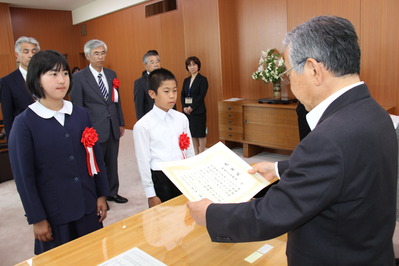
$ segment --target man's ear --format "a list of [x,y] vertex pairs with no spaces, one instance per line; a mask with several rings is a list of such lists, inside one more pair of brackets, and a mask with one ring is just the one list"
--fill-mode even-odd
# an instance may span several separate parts
[[315,84],[316,85],[320,85],[322,81],[323,77],[323,73],[324,68],[322,64],[313,58],[308,58],[306,61],[306,65],[309,76],[313,81]]
[[155,99],[156,95],[155,91],[151,90],[148,90],[148,92],[149,96],[153,99]]
[[85,54],[86,59],[89,61],[90,59],[89,55]]

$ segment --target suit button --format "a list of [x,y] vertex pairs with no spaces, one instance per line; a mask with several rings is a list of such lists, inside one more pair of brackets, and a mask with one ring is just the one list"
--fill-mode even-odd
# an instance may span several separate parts
[[109,113],[108,116],[109,120],[111,117],[111,115]]
[[79,178],[77,177],[75,177],[74,180],[76,182],[78,182]]
[[74,160],[74,156],[72,155],[70,156],[69,157],[70,160]]
[[69,133],[66,133],[65,136],[67,138],[70,136]]

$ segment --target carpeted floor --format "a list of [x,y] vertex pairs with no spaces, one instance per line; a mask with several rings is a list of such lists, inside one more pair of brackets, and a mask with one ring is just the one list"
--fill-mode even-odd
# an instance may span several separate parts
[[[0,183],[0,212],[1,216],[0,223],[0,243],[2,243],[0,250],[0,266],[6,266],[13,265],[34,256],[33,251],[33,237],[32,226],[27,224],[22,205],[13,180]],[[125,204],[118,204],[111,201],[109,204],[111,208],[105,221],[104,226],[108,225],[132,215],[145,209],[148,207],[138,174],[134,152],[132,130],[127,130],[125,136],[121,138],[119,157],[119,167],[120,185],[119,194],[128,198],[129,202]],[[275,161],[287,158],[287,156],[265,152],[244,160],[251,164],[262,160]],[[238,155],[242,157],[242,149],[233,149]]]

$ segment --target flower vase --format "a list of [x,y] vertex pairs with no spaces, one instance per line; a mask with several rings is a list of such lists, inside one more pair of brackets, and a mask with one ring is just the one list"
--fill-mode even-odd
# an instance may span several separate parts
[[273,83],[273,98],[277,99],[281,99],[281,82],[277,82]]

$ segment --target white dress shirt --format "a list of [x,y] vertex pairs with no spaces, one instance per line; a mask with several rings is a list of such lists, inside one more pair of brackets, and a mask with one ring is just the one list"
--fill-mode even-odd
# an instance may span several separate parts
[[334,101],[340,96],[351,89],[362,84],[364,84],[365,83],[361,81],[350,85],[343,88],[334,93],[320,103],[315,107],[306,115],[306,119],[309,126],[312,131],[316,126],[321,117],[330,104]]
[[147,198],[156,196],[151,176],[151,170],[160,170],[156,162],[160,162],[183,160],[183,155],[179,145],[179,138],[182,133],[187,133],[190,139],[190,147],[183,152],[187,158],[191,157],[195,155],[192,142],[188,119],[185,115],[171,108],[167,113],[154,105],[153,109],[141,118],[134,126],[133,131],[135,154],[142,183]]
[[27,73],[27,71],[20,66],[19,65],[19,69],[25,81],[26,81]]
[[92,67],[90,63],[89,68],[95,79],[98,85],[100,86],[98,80],[98,74],[102,73],[102,80],[105,86],[108,93],[109,95],[109,89],[108,82],[106,78],[105,74],[103,70],[103,68],[102,68],[101,72],[99,72]]
[[33,111],[39,116],[45,119],[49,119],[53,117],[63,126],[64,126],[65,118],[65,114],[71,115],[73,108],[73,106],[71,102],[64,100],[63,101],[63,107],[58,111],[51,110],[46,107],[39,102],[41,101],[37,101],[30,105],[28,107]]

